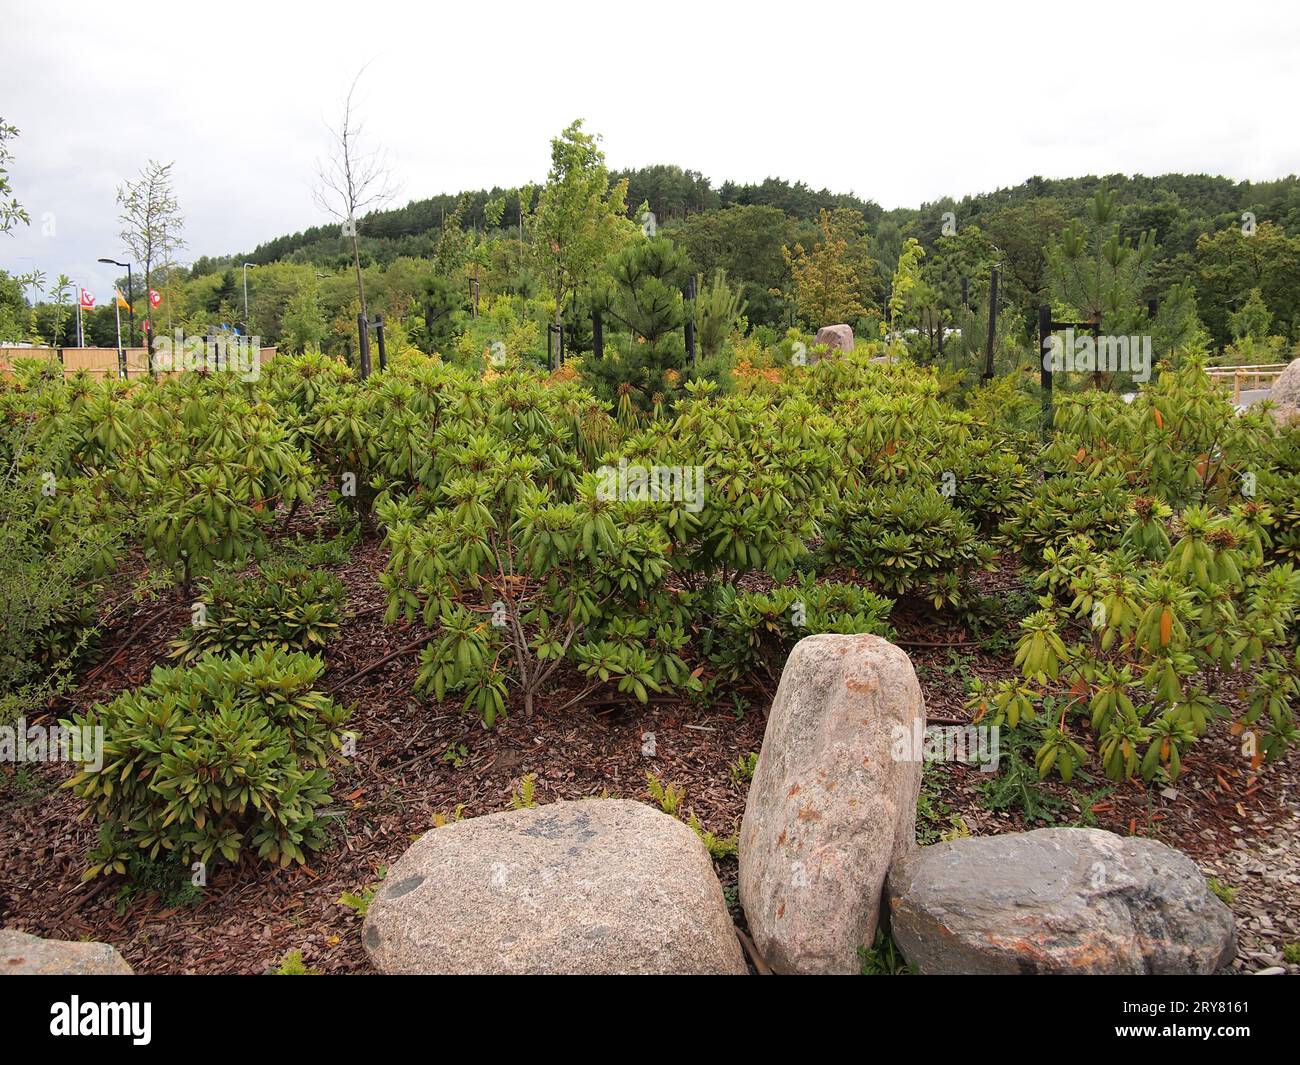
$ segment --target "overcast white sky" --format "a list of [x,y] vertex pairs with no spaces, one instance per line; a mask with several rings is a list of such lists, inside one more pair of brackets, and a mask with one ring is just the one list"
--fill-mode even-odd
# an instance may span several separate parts
[[369,59],[361,93],[368,137],[388,150],[400,188],[396,205],[440,192],[541,180],[549,163],[549,139],[577,116],[602,135],[611,168],[673,162],[721,181],[780,176],[898,206],[1017,184],[1032,174],[1205,172],[1266,180],[1300,171],[1300,5],[1295,0],[1203,2],[975,3],[708,3],[403,3],[159,2],[139,9],[130,23],[114,5],[0,0],[0,115],[20,128],[10,180],[32,217],[31,227],[0,239],[0,269],[68,274],[104,299],[115,271],[95,264],[100,255],[124,259],[113,193],[149,158],[175,162],[175,187],[187,221],[185,259],[250,250],[263,240],[326,220],[311,199],[316,159],[327,150],[327,127],[354,72]]

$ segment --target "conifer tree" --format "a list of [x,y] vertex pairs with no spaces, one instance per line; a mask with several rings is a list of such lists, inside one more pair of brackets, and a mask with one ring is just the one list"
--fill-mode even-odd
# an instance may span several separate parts
[[614,403],[627,394],[636,406],[647,411],[664,401],[684,379],[695,375],[686,363],[683,329],[687,314],[681,290],[689,269],[688,257],[667,238],[636,239],[612,258],[605,278],[593,288],[593,302],[613,331],[626,331],[607,345],[604,358],[585,360],[584,375],[601,396]]
[[1144,231],[1136,242],[1121,237],[1118,206],[1111,191],[1099,188],[1090,206],[1084,222],[1072,221],[1058,240],[1049,245],[1048,258],[1057,298],[1080,314],[1083,320],[1097,323],[1104,334],[1121,335],[1142,331],[1147,323],[1147,313],[1141,295],[1155,249],[1154,232]]

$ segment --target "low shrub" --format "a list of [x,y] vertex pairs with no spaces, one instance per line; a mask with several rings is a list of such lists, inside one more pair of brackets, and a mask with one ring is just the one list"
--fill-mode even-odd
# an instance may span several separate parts
[[[71,474],[69,432],[34,423],[31,413],[22,411],[22,403],[52,401],[66,409],[67,394],[59,383],[39,393],[0,395],[0,603],[0,723],[28,712],[69,682],[74,665],[96,636],[104,581],[110,574],[127,530],[125,524],[114,528],[87,519],[93,507],[85,485]],[[39,377],[32,387],[43,385]]]
[[[978,717],[1014,727],[1037,716],[1036,708],[1045,698],[1061,698],[1061,711],[1042,730],[1036,765],[1042,777],[1055,770],[1068,782],[1087,755],[1072,733],[1070,718],[1081,718],[1096,736],[1103,769],[1110,779],[1174,780],[1179,774],[1185,752],[1219,718],[1236,716],[1232,729],[1252,766],[1274,758],[1300,737],[1292,710],[1300,694],[1300,652],[1295,649],[1294,621],[1300,609],[1300,574],[1288,564],[1269,566],[1264,555],[1264,508],[1236,506],[1226,515],[1191,506],[1180,515],[1177,529],[1160,526],[1170,512],[1143,498],[1134,509],[1122,548],[1099,550],[1085,537],[1074,537],[1060,553],[1049,549],[1039,582],[1047,591],[1042,608],[1023,620],[1015,659],[1023,677],[976,690],[970,704]],[[1237,672],[1251,671],[1250,683],[1232,701],[1223,679]]]
[[302,503],[313,493],[313,474],[306,453],[282,415],[260,396],[255,383],[236,381],[231,375],[186,373],[158,384],[149,381],[109,382],[94,387],[53,424],[74,434],[72,466],[96,506],[85,517],[106,525],[138,527],[148,557],[182,577],[187,595],[193,578],[212,572],[219,563],[238,564],[266,554],[266,529],[276,508]]
[[427,479],[437,488],[380,499],[377,508],[392,556],[380,582],[389,594],[388,620],[421,612],[426,625],[439,627],[439,637],[423,651],[417,686],[439,698],[454,692],[489,725],[507,710],[507,683],[514,683],[523,695],[525,713],[532,713],[535,697],[565,662],[587,676],[588,691],[612,681],[642,701],[665,686],[698,687],[678,655],[688,637],[665,589],[671,545],[651,502],[622,500],[605,491],[595,472],[584,472],[587,433],[602,431],[586,418],[589,397],[571,384],[551,385],[527,372],[509,371],[494,382],[491,397],[470,424],[440,433]]
[[333,574],[292,564],[264,565],[259,576],[214,575],[203,587],[195,607],[196,619],[173,645],[172,656],[189,663],[208,653],[224,654],[253,652],[268,648],[290,651],[321,652],[336,629],[344,597],[344,586]]
[[1046,551],[1061,548],[1072,536],[1083,535],[1101,545],[1114,546],[1118,544],[1128,524],[1128,515],[1133,495],[1129,478],[1124,472],[1117,470],[1099,475],[1078,471],[1053,475],[1040,482],[1029,495],[1013,507],[1001,526],[1001,536],[1032,565],[1041,563]]
[[325,768],[350,712],[313,688],[324,668],[320,658],[268,649],[248,655],[206,656],[190,667],[155,669],[148,683],[63,724],[72,728],[103,728],[103,759],[100,768],[85,768],[66,783],[101,823],[100,844],[91,854],[85,878],[126,872],[131,859],[142,853],[155,860],[164,851],[207,864],[216,857],[237,863],[245,849],[281,866],[306,862],[306,852],[319,849],[326,840],[318,809],[330,802],[331,777]]
[[951,468],[941,471],[939,478],[940,492],[971,519],[983,537],[991,537],[1031,494],[1033,486],[1030,472],[1021,456],[1013,449],[999,446],[990,439],[975,439],[954,450],[948,458]]
[[912,595],[928,598],[937,609],[958,604],[965,596],[965,581],[975,570],[991,565],[995,553],[991,545],[980,541],[973,523],[933,485],[906,484],[897,486],[851,486],[839,492],[830,504],[824,524],[823,556],[831,566],[849,566],[873,589],[893,596]]
[[799,584],[763,592],[744,592],[729,584],[718,588],[702,636],[702,647],[719,673],[718,679],[730,683],[758,675],[776,680],[793,645],[805,636],[817,633],[869,633],[888,637],[893,634],[887,620],[894,602],[855,585],[840,583],[818,583],[806,577]]

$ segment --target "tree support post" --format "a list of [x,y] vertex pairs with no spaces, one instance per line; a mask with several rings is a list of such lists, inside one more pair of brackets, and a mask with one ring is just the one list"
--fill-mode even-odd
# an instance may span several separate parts
[[[988,319],[985,365],[983,375],[984,382],[991,382],[995,376],[994,357],[998,303],[998,293],[999,271],[998,266],[994,265],[991,270],[990,281]],[[942,336],[942,322],[940,328]]]
[[371,371],[371,361],[369,337],[369,321],[364,313],[358,313],[359,341],[359,368],[361,381],[367,379]]
[[1096,321],[1084,322],[1053,321],[1050,304],[1039,304],[1039,356],[1042,368],[1040,377],[1042,392],[1043,426],[1042,431],[1045,440],[1050,436],[1053,417],[1052,376],[1051,361],[1048,357],[1051,336],[1055,331],[1064,329],[1087,330],[1095,337],[1099,336],[1101,331],[1100,323]]
[[696,296],[696,279],[694,273],[688,277],[682,291],[687,304],[684,330],[686,354],[692,365],[696,363],[695,308],[694,303]]
[[380,371],[387,370],[387,363],[385,329],[384,322],[382,314],[377,314],[374,321],[374,325],[379,358]]
[[1050,435],[1053,414],[1052,379],[1052,371],[1049,367],[1047,354],[1052,328],[1051,306],[1047,304],[1039,304],[1039,340],[1038,351],[1041,369],[1040,379],[1042,398],[1043,435],[1045,439]]
[[548,370],[554,370],[562,367],[564,359],[564,346],[562,325],[550,322],[548,329],[547,351],[548,355]]

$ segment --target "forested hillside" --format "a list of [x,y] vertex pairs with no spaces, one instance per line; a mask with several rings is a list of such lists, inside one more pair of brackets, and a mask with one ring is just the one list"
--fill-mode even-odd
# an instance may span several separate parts
[[[888,210],[866,197],[773,177],[755,185],[721,181],[673,164],[610,172],[595,137],[576,122],[552,142],[552,170],[539,185],[448,193],[359,216],[354,237],[336,222],[273,238],[248,251],[155,269],[156,326],[192,334],[239,330],[291,351],[317,349],[356,362],[358,314],[383,314],[390,343],[477,360],[495,344],[538,361],[548,361],[548,328],[563,326],[566,353],[580,354],[593,346],[593,312],[612,307],[618,289],[635,290],[642,281],[618,277],[614,257],[628,231],[666,239],[673,254],[646,268],[661,283],[683,290],[692,277],[699,297],[661,307],[663,321],[637,325],[614,313],[604,324],[617,351],[637,336],[674,333],[689,318],[725,376],[741,341],[750,340],[769,359],[786,333],[844,321],[868,339],[895,332],[919,360],[969,370],[986,329],[991,273],[999,271],[997,347],[1000,365],[1030,362],[1039,305],[1051,304],[1059,317],[1079,318],[1240,362],[1269,362],[1289,354],[1300,334],[1300,180],[1241,182],[1205,175],[1033,177],[1014,187]],[[38,299],[16,279],[0,276],[0,332],[4,339],[72,343],[67,297]],[[85,316],[87,344],[116,344],[114,311],[103,303]],[[574,239],[593,217],[603,235]],[[563,183],[580,175],[583,203]]]
[[[892,223],[930,244],[940,233],[942,212],[952,210],[967,224],[985,225],[1004,212],[1037,201],[1050,201],[1067,217],[1079,217],[1099,187],[1110,187],[1124,208],[1123,231],[1132,237],[1148,228],[1156,230],[1157,243],[1169,255],[1192,252],[1199,235],[1239,223],[1241,211],[1252,210],[1260,221],[1273,220],[1288,232],[1300,231],[1300,181],[1293,177],[1267,182],[1239,182],[1207,175],[1168,174],[1157,177],[1114,175],[1056,179],[1032,177],[1015,187],[887,211],[868,199],[771,177],[759,184],[714,183],[698,172],[668,164],[614,172],[615,180],[628,180],[628,205],[647,204],[662,223],[737,206],[772,206],[793,220],[815,220],[818,209],[850,208],[860,212],[868,224]],[[498,187],[413,200],[404,207],[378,212],[364,219],[363,253],[367,262],[386,264],[401,256],[433,255],[446,218],[460,210],[459,222],[467,228],[488,229],[486,208],[494,199],[505,198],[505,221],[519,215],[519,190]],[[332,256],[343,262],[349,255],[335,226],[324,225],[270,239],[247,254],[196,262],[196,272],[245,261],[263,264],[276,261],[328,263]]]

